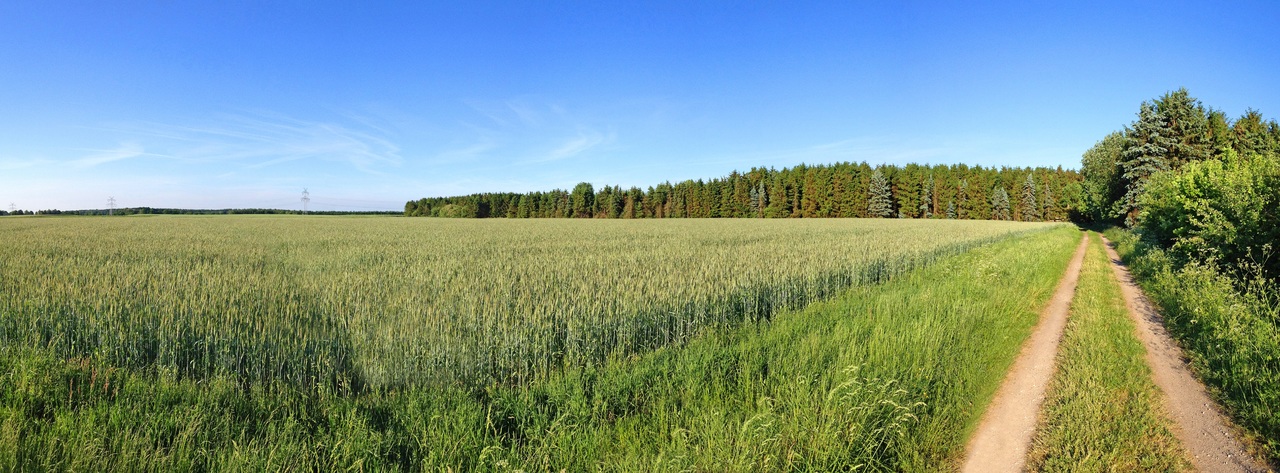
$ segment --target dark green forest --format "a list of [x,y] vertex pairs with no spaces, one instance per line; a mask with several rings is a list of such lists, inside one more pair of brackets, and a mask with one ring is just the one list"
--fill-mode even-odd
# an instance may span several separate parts
[[557,189],[548,192],[516,193],[489,193],[452,197],[426,198],[406,203],[405,216],[484,218],[799,218],[850,217],[989,219],[1029,221],[1067,221],[1073,208],[1079,207],[1081,179],[1077,171],[1045,168],[990,168],[962,165],[916,165],[897,166],[844,163],[826,165],[799,165],[784,169],[754,168],[744,174],[736,171],[723,178],[660,184],[645,189],[605,186],[597,189],[591,183],[580,183],[570,191]]

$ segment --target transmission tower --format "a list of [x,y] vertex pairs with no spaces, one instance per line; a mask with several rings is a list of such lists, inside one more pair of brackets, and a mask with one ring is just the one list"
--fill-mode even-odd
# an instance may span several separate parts
[[108,205],[109,215],[113,215],[113,212],[116,205],[116,199],[112,196],[108,198]]
[[301,201],[303,206],[303,210],[304,214],[308,212],[308,205],[310,201],[308,189],[306,188],[303,189]]
[[9,205],[9,212],[11,213],[15,212],[17,208],[16,207],[15,203],[12,203],[12,201]]

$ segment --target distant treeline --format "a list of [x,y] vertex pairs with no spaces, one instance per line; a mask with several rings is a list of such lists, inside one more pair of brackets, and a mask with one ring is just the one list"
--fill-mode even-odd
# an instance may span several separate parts
[[450,197],[425,198],[405,203],[405,216],[480,218],[800,218],[846,217],[994,219],[1027,221],[1066,220],[1079,205],[1082,179],[1076,171],[1059,168],[985,167],[961,165],[879,165],[845,163],[826,165],[800,165],[784,169],[758,168],[716,179],[664,183],[644,189],[607,186],[596,189],[589,183],[580,183],[570,191],[557,189],[547,192],[515,193],[489,193]]
[[400,211],[309,211],[305,212],[297,210],[252,208],[242,209],[184,209],[141,207],[110,209],[93,209],[64,211],[55,209],[34,211],[19,210],[9,211],[0,211],[0,216],[11,215],[113,215],[117,216],[158,214],[173,215],[214,215],[247,214],[336,215],[401,215]]

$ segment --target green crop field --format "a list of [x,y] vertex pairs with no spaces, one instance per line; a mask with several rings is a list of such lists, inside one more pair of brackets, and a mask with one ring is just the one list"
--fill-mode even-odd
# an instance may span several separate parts
[[[690,413],[647,411],[639,398],[608,399],[606,392],[579,392],[563,405],[531,394],[566,385],[623,384],[655,354],[689,367],[707,363],[682,360],[690,343],[727,353],[741,348],[704,341],[773,329],[776,317],[801,317],[792,311],[887,279],[996,241],[1050,234],[1054,256],[1019,253],[1022,263],[993,257],[965,264],[985,273],[1036,260],[1036,294],[1047,295],[1073,242],[1057,225],[986,221],[854,220],[496,221],[337,217],[239,216],[110,218],[10,218],[0,222],[0,446],[0,468],[274,468],[300,464],[432,469],[452,465],[468,469],[493,463],[598,466],[666,458],[670,422]],[[947,411],[947,429],[924,436],[961,436],[973,417],[950,412],[990,394],[1037,310],[1038,301],[1024,299],[1031,280],[997,288],[966,288],[994,282],[976,278],[948,283],[928,305],[900,307],[916,321],[957,311],[937,304],[952,298],[970,308],[984,305],[964,297],[994,290],[1017,307],[1021,318],[985,362],[977,379],[917,381],[970,386],[930,394],[958,399]],[[812,379],[823,394],[837,388],[843,368],[862,365],[859,382],[884,383],[869,373],[911,373],[942,368],[912,359],[941,360],[932,345],[888,349],[896,338],[910,344],[921,328],[877,321],[856,330],[873,330],[877,356],[852,356],[868,348],[822,342],[825,355],[775,366],[808,365],[831,372]],[[585,448],[551,456],[542,444],[575,408],[597,425],[594,434],[557,444]],[[746,384],[727,418],[750,417],[763,393],[782,381],[770,377],[766,360],[763,385]],[[630,388],[671,394],[648,404],[678,410],[680,389],[652,379]],[[753,364],[736,353],[732,366],[713,361],[711,371],[732,378]],[[838,456],[794,464],[821,469],[855,460]],[[945,459],[956,452],[954,439],[941,452],[906,454],[906,458]],[[704,468],[748,466],[699,462],[696,455],[686,460]],[[633,457],[610,460],[610,444],[621,448]],[[968,323],[949,314],[945,333]],[[986,344],[985,335],[962,343],[963,348]],[[829,442],[840,442],[842,426],[834,424]],[[656,378],[683,383],[674,372]],[[977,361],[949,370],[976,370]]]
[[36,346],[68,359],[86,357],[124,367],[173,369],[188,377],[230,373],[253,380],[284,379],[300,385],[324,381],[365,383],[374,386],[528,381],[562,365],[602,360],[613,352],[630,353],[683,340],[709,327],[768,317],[780,309],[799,307],[856,283],[870,282],[1010,232],[1039,227],[1005,222],[908,222],[853,220],[782,222],[755,220],[645,222],[593,221],[473,221],[373,218],[204,217],[155,217],[122,219],[7,219],[0,228],[0,339],[7,345]]

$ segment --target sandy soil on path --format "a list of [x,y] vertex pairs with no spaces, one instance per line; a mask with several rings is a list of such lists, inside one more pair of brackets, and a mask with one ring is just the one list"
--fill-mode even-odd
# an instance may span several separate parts
[[1054,370],[1057,351],[1066,323],[1071,301],[1074,294],[1088,242],[1087,233],[1082,239],[1055,292],[1041,314],[1039,323],[1023,345],[1018,356],[969,441],[963,472],[1014,472],[1022,470],[1037,423],[1039,411]]
[[1165,329],[1162,318],[1152,307],[1135,284],[1126,268],[1122,266],[1118,255],[1107,240],[1102,239],[1114,272],[1121,286],[1124,299],[1137,328],[1138,336],[1146,348],[1146,361],[1152,370],[1154,382],[1164,394],[1167,410],[1174,421],[1174,433],[1190,454],[1192,462],[1197,470],[1207,472],[1265,472],[1270,470],[1248,455],[1242,445],[1231,433],[1229,422],[1209,396],[1202,384],[1192,376],[1180,349]]

